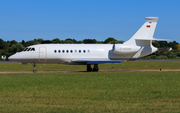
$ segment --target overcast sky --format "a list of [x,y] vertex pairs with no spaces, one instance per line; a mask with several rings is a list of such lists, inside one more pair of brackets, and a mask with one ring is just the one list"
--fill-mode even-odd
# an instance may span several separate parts
[[154,16],[159,17],[158,23],[156,29],[154,36],[156,38],[171,39],[171,41],[176,41],[180,43],[180,0],[0,0],[0,38],[6,41],[16,40],[16,41],[20,42],[23,40],[27,41],[35,39],[41,38],[45,40],[51,40],[55,38],[59,38],[60,40],[64,40],[70,38],[78,40],[89,39],[95,39],[99,41],[103,41],[109,37],[112,37],[118,40],[126,41],[143,25],[146,20],[144,18],[148,16]]

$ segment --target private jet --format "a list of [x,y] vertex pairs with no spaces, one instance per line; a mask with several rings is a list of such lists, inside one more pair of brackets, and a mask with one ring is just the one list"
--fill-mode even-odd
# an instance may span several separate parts
[[[19,52],[9,57],[9,60],[17,62],[22,62],[22,64],[32,63],[34,69],[33,71],[35,74],[36,70],[36,63],[54,63],[59,64],[80,65],[87,65],[87,71],[99,71],[98,64],[109,63],[120,63],[126,61],[132,60],[136,60],[136,59],[153,53],[157,51],[158,49],[152,45],[152,41],[154,40],[163,41],[167,41],[164,39],[157,39],[153,38],[154,33],[158,19],[158,17],[146,17],[145,19],[147,20],[142,26],[129,40],[122,44],[39,44],[30,46],[26,48],[21,52]],[[94,65],[93,69],[90,65]]]

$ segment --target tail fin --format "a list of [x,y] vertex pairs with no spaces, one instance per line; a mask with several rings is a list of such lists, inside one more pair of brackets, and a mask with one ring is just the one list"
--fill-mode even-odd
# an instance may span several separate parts
[[154,39],[153,37],[156,26],[158,19],[158,17],[146,17],[145,19],[147,20],[143,25],[130,39],[123,44],[131,45],[135,45],[139,46],[150,45],[152,41],[150,40],[157,40],[159,39]]

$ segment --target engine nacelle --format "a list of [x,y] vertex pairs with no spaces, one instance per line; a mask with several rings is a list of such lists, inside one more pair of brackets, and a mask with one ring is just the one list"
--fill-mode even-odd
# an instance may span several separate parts
[[114,54],[125,55],[135,54],[141,47],[137,46],[124,45],[120,44],[114,44],[112,50]]

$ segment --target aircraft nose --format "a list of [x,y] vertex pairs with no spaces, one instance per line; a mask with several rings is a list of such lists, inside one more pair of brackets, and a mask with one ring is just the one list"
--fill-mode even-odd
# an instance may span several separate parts
[[14,61],[16,58],[15,54],[13,55],[11,55],[8,59],[12,61]]
[[18,53],[11,55],[8,59],[12,61],[18,61],[20,57]]
[[11,56],[7,58],[10,60],[14,59],[12,57],[12,56],[11,54]]

